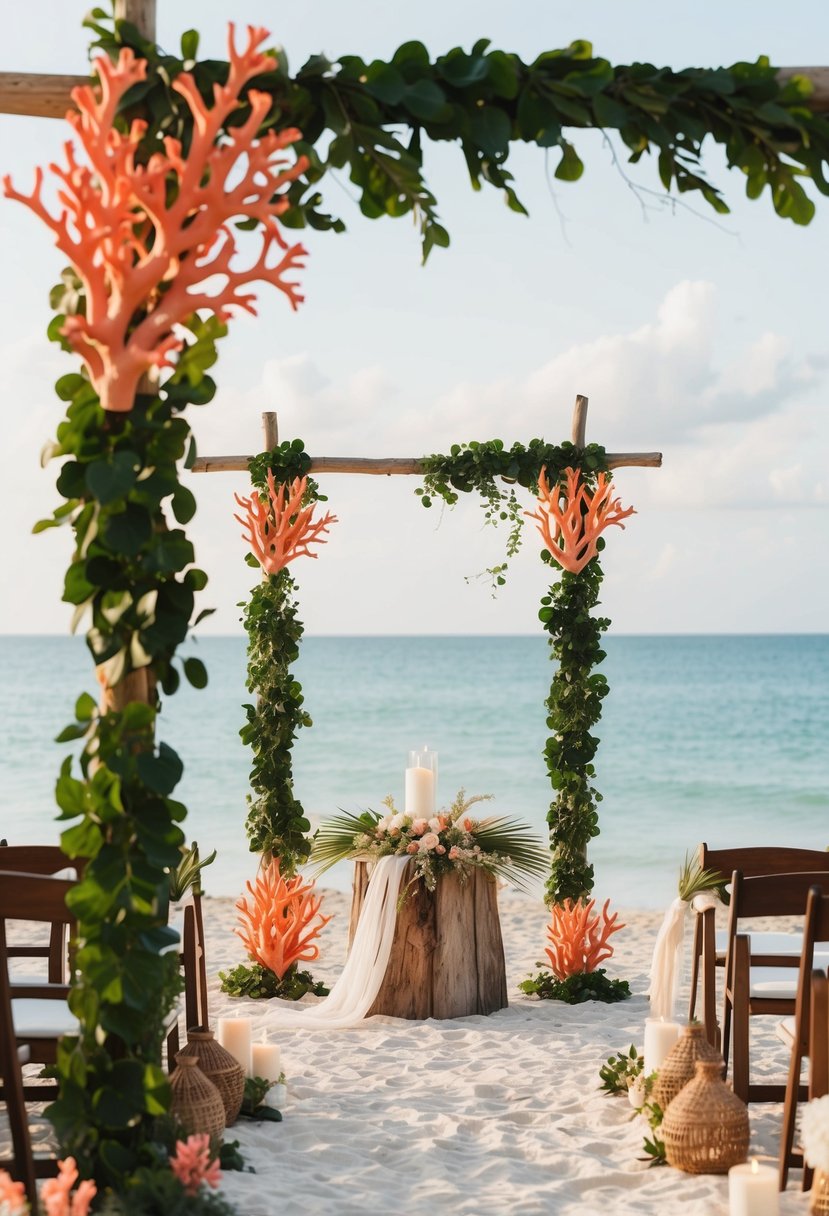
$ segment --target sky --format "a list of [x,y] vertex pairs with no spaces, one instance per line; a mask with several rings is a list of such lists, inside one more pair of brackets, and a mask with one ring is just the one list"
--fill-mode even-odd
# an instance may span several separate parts
[[[732,215],[717,218],[700,202],[667,202],[649,166],[627,167],[622,152],[595,133],[573,133],[587,168],[579,184],[555,182],[543,151],[517,146],[509,165],[531,218],[509,213],[496,191],[472,192],[457,148],[429,147],[425,169],[453,243],[421,266],[417,233],[408,219],[364,221],[346,178],[324,182],[325,201],[348,223],[346,235],[303,233],[309,253],[302,310],[294,315],[280,295],[262,286],[258,318],[239,318],[221,347],[215,401],[191,415],[201,455],[258,452],[262,410],[277,410],[281,438],[300,436],[313,456],[417,456],[472,439],[569,439],[574,395],[589,396],[588,437],[613,451],[660,450],[663,468],[617,470],[617,492],[638,513],[607,537],[602,607],[616,633],[825,632],[829,621],[829,564],[827,554],[829,387],[824,290],[829,201],[818,196],[818,215],[805,230],[775,216],[768,198],[745,201],[743,176],[728,172],[716,147],[704,162],[732,205]],[[200,28],[202,56],[224,56],[226,18],[265,25],[296,68],[313,52],[388,58],[401,42],[418,37],[435,54],[483,37],[526,58],[584,37],[612,61],[713,67],[766,53],[779,66],[829,63],[829,9],[804,0],[781,6],[760,0],[670,6],[648,0],[583,0],[578,4],[533,0],[514,7],[483,0],[401,6],[363,0],[280,6],[260,0],[159,0],[158,41],[174,50],[183,29]],[[317,634],[532,633],[548,576],[532,526],[497,598],[476,574],[501,560],[506,536],[485,527],[478,502],[466,501],[452,512],[424,511],[414,494],[418,479],[329,476],[322,486],[338,519],[318,560],[294,563],[306,629]],[[54,465],[41,470],[38,456],[63,414],[51,385],[76,363],[45,340],[49,291],[64,265],[47,232],[24,207],[0,201],[0,357],[4,371],[0,455],[0,539],[4,562],[0,607],[0,633],[67,633],[71,612],[59,599],[72,539],[63,529],[32,536],[32,523],[57,505]],[[202,631],[225,634],[240,631],[238,605],[254,581],[234,518],[233,494],[248,492],[245,474],[193,475],[199,510],[189,530],[210,581],[200,605],[217,609]],[[84,1],[43,0],[7,29],[0,51],[0,71],[85,72]],[[55,158],[68,129],[56,120],[0,116],[0,168],[28,189],[35,165]]]

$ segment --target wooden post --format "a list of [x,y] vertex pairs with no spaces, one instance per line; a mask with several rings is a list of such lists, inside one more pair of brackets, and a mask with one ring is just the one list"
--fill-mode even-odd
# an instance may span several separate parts
[[150,41],[156,41],[156,0],[115,0],[114,12],[116,19],[126,20],[135,26],[143,37]]
[[262,412],[262,426],[264,442],[264,451],[271,451],[279,445],[278,428],[278,418],[276,412]]
[[578,393],[575,400],[572,422],[572,442],[577,449],[583,450],[586,445],[586,427],[588,403],[588,398]]

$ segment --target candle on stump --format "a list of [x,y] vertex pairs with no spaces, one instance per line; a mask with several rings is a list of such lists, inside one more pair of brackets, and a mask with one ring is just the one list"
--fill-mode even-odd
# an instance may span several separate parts
[[423,818],[428,819],[434,816],[436,804],[437,753],[425,746],[421,749],[408,751],[408,763],[405,773],[405,813],[413,818]]
[[218,1018],[217,1035],[220,1045],[232,1054],[242,1068],[246,1077],[250,1075],[251,1067],[251,1019],[247,1017],[236,1018]]
[[778,1170],[768,1165],[761,1165],[755,1158],[751,1162],[732,1167],[729,1171],[729,1216],[779,1216]]
[[666,1057],[677,1041],[681,1032],[680,1024],[660,1018],[650,1018],[645,1021],[644,1044],[644,1072],[646,1076],[659,1069]]
[[281,1052],[279,1046],[263,1042],[264,1043],[253,1043],[251,1049],[251,1075],[277,1084],[281,1073]]

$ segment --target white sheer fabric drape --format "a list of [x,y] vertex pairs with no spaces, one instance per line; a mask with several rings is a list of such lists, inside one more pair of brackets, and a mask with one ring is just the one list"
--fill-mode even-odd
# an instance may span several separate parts
[[704,892],[694,897],[691,903],[679,898],[675,899],[666,911],[656,940],[651,967],[649,992],[651,1017],[673,1020],[682,971],[685,924],[689,908],[693,907],[694,912],[698,914],[707,908],[716,906],[719,902],[715,892]]
[[343,1029],[355,1026],[364,1019],[379,992],[389,960],[396,925],[398,896],[404,871],[410,859],[404,856],[388,856],[380,859],[374,867],[349,955],[342,972],[328,996],[315,1006],[298,1006],[290,1002],[273,1001],[268,1012],[268,1026],[289,1029]]

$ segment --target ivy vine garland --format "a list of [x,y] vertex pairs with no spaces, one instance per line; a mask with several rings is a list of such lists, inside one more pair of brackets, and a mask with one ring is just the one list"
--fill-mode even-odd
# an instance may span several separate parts
[[[247,721],[240,731],[241,740],[253,751],[250,804],[246,825],[251,851],[262,855],[265,863],[278,856],[283,874],[290,875],[311,855],[310,824],[293,788],[292,747],[299,730],[313,724],[305,708],[301,685],[292,672],[304,631],[297,614],[296,583],[286,565],[275,573],[265,574],[242,607],[242,621],[248,636],[248,690],[256,695],[256,702],[244,705]],[[274,485],[286,487],[305,478],[304,508],[326,500],[308,474],[310,459],[300,439],[294,439],[254,458],[249,465],[253,486],[263,500],[267,496],[269,474]],[[245,559],[253,567],[260,570],[260,561],[250,552]]]
[[[593,887],[593,869],[586,857],[588,841],[599,833],[596,805],[602,797],[593,784],[595,769],[592,763],[599,741],[591,732],[601,717],[601,702],[608,692],[607,678],[593,669],[606,657],[600,642],[610,620],[594,616],[603,574],[596,556],[578,574],[564,570],[542,598],[539,617],[550,638],[550,656],[557,664],[547,703],[549,736],[543,752],[555,796],[547,817],[554,860],[546,892],[549,903],[588,896]],[[579,467],[584,481],[592,490],[598,473],[608,471],[604,448],[594,443],[581,450],[570,442],[555,446],[534,438],[526,447],[516,443],[507,449],[501,440],[453,445],[449,454],[424,457],[424,487],[415,491],[426,508],[437,498],[451,507],[461,493],[476,492],[481,496],[488,525],[508,521],[507,560],[519,547],[524,514],[513,490],[514,483],[536,492],[543,467],[551,485],[559,481],[566,468]],[[497,583],[504,583],[506,562],[490,570]],[[543,549],[542,560],[558,569],[549,549]],[[599,537],[597,549],[605,547]]]

